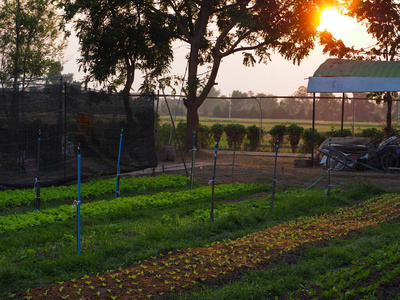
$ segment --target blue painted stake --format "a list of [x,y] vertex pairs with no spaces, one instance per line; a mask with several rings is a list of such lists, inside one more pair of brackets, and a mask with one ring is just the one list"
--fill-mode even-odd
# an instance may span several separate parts
[[119,150],[118,159],[117,168],[116,183],[115,194],[115,198],[118,198],[120,194],[119,186],[119,182],[120,164],[121,151],[122,145],[123,131],[123,127],[121,130],[120,137]]
[[41,139],[41,131],[39,128],[38,139],[37,160],[37,174],[35,182],[36,190],[36,198],[35,211],[39,210],[40,206],[40,184],[41,180],[40,175],[40,163],[41,151],[40,147]]
[[78,177],[77,181],[78,186],[77,205],[77,246],[78,254],[80,257],[81,253],[81,237],[80,214],[81,194],[81,156],[80,143],[78,143]]

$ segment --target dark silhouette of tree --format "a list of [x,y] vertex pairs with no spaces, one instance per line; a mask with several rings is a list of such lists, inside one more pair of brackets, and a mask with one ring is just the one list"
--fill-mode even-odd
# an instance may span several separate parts
[[[199,122],[198,109],[203,103],[215,82],[219,68],[224,58],[238,52],[243,54],[243,64],[251,66],[258,62],[267,62],[270,58],[270,50],[280,54],[285,58],[299,64],[314,46],[314,39],[316,34],[318,6],[323,4],[324,0],[298,0],[294,1],[280,0],[271,1],[259,0],[236,0],[232,1],[222,0],[179,0],[175,1],[167,0],[152,1],[136,0],[165,18],[172,28],[176,28],[176,38],[188,44],[190,48],[188,56],[188,80],[186,88],[186,98],[184,102],[187,109],[187,127],[185,144],[187,148],[191,148],[193,130],[197,130]],[[199,67],[206,64],[210,70],[204,78],[200,76]]]
[[0,3],[0,75],[11,75],[24,78],[44,76],[56,65],[60,65],[58,61],[61,57],[65,45],[62,41],[58,40],[61,34],[59,30],[59,21],[61,21],[56,12],[56,7],[48,0],[17,0],[15,1],[5,0]]
[[87,81],[96,80],[106,85],[108,90],[116,90],[118,85],[125,85],[122,91],[128,124],[132,124],[133,118],[129,100],[129,95],[135,79],[135,71],[139,70],[146,74],[142,88],[143,92],[153,91],[155,87],[154,79],[161,75],[167,70],[172,59],[172,52],[170,40],[170,32],[163,18],[150,12],[145,7],[128,0],[100,0],[98,1],[66,1],[63,5],[66,11],[65,20],[73,22],[80,42],[82,58],[79,62],[84,71],[89,73]]
[[30,82],[29,78],[46,76],[50,70],[56,68],[61,65],[58,60],[62,58],[62,51],[65,44],[60,38],[59,23],[60,19],[57,15],[56,8],[50,0],[4,0],[0,2],[0,83],[7,86],[13,86],[14,92],[11,111],[15,124],[19,124],[19,99],[18,92],[27,88]]

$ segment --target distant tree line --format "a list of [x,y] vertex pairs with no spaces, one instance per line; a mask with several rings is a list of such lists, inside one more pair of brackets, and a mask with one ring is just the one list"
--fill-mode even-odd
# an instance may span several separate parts
[[[286,98],[263,94],[255,94],[250,91],[246,93],[239,91],[233,91],[231,97],[221,96],[218,90],[213,89],[208,98],[199,109],[200,116],[204,117],[227,118],[252,118],[256,119],[260,118],[267,119],[304,119],[308,120],[312,119],[312,106],[313,102],[311,94],[307,93],[306,87],[302,86],[291,96]],[[344,113],[344,121],[353,121],[353,111],[356,121],[372,122],[384,120],[386,111],[385,107],[382,104],[378,105],[375,101],[367,99],[365,93],[354,93],[351,99],[345,94]],[[317,95],[315,114],[316,120],[333,121],[340,121],[342,113],[342,96],[326,93]],[[171,99],[169,103],[171,111],[179,116],[184,116],[186,113],[182,100],[178,106],[178,100]],[[159,110],[159,115],[167,115],[168,111],[165,102],[161,102]],[[395,115],[397,111],[392,112]]]

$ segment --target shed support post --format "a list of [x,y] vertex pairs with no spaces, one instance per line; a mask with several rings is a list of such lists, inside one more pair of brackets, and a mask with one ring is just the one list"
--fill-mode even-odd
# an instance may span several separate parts
[[315,139],[315,114],[316,98],[316,94],[314,91],[313,96],[313,105],[312,122],[312,141],[311,158],[311,165],[314,166],[314,157]]
[[343,131],[344,119],[344,115],[345,99],[345,93],[342,93],[342,104],[341,119],[341,134],[343,137]]

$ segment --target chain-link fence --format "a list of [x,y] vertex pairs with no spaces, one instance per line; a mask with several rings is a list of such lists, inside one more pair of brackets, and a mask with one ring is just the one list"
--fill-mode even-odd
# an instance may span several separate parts
[[[32,185],[39,178],[43,184],[54,184],[74,179],[77,175],[76,154],[78,143],[82,153],[82,177],[116,173],[121,133],[122,129],[121,172],[128,172],[157,166],[157,161],[154,149],[154,96],[130,96],[128,101],[124,101],[123,95],[94,92],[82,92],[79,87],[60,82],[53,84],[37,84],[31,87],[20,90],[4,87],[0,89],[0,185],[7,187],[20,187]],[[130,123],[127,120],[127,115],[131,115]]]

